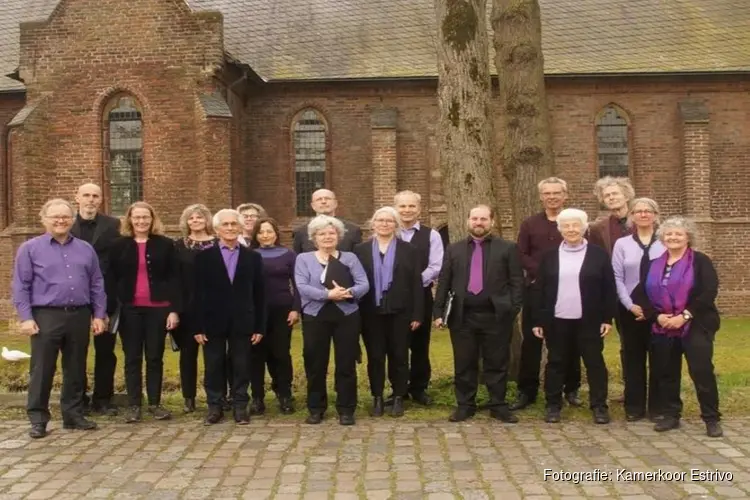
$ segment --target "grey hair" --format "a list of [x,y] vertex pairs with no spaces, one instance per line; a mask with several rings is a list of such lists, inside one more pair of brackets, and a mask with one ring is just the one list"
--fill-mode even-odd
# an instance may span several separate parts
[[216,212],[213,217],[212,222],[212,226],[215,228],[221,226],[221,221],[224,217],[229,216],[234,217],[238,224],[242,225],[242,217],[240,213],[236,210],[230,208],[228,209],[222,209]]
[[628,224],[631,227],[633,223],[632,217],[634,214],[635,207],[640,204],[646,205],[648,207],[654,212],[655,218],[655,226],[658,226],[660,223],[660,211],[658,203],[654,200],[650,198],[645,197],[641,197],[633,200],[630,205]]
[[337,232],[340,241],[342,239],[347,230],[342,222],[338,218],[322,214],[313,218],[308,225],[308,238],[312,241],[317,233],[328,226],[332,226]]
[[603,192],[607,187],[616,186],[620,188],[627,201],[629,207],[630,206],[630,202],[635,196],[635,192],[631,182],[627,177],[620,177],[606,176],[599,179],[595,184],[594,189],[594,193],[600,203],[603,203]]
[[543,186],[547,184],[558,184],[562,186],[564,192],[568,194],[568,185],[566,181],[558,177],[549,177],[544,179],[539,182],[537,186],[540,193],[541,193]]
[[421,200],[422,202],[421,195],[418,193],[414,192],[410,190],[404,190],[399,192],[394,195],[394,204],[398,204],[398,199],[403,196],[412,196],[416,199],[418,204],[421,205]]
[[209,235],[213,233],[212,214],[206,206],[202,204],[192,204],[185,208],[182,213],[179,220],[179,227],[183,236],[187,237],[190,233],[190,230],[188,226],[188,219],[195,213],[202,215],[206,222],[206,231]]
[[587,230],[589,225],[588,220],[588,216],[586,212],[582,210],[574,208],[566,208],[559,213],[556,220],[557,224],[558,230],[562,230],[562,223],[566,221],[577,220],[581,222],[583,227],[583,233]]
[[396,236],[400,234],[400,228],[402,223],[399,215],[396,209],[390,206],[383,206],[375,211],[372,216],[370,220],[370,225],[371,229],[374,228],[374,222],[379,213],[386,213],[394,218],[396,225],[395,232]]
[[56,205],[64,205],[70,209],[72,216],[75,216],[76,212],[72,204],[66,200],[61,198],[54,198],[56,199],[51,199],[46,202],[42,207],[39,213],[40,217],[43,218],[45,217],[50,207]]
[[666,232],[671,229],[681,229],[685,231],[688,237],[688,246],[695,244],[697,237],[697,228],[694,222],[687,218],[680,216],[673,216],[664,221],[657,230],[657,237],[663,242]]
[[259,217],[266,217],[267,213],[265,209],[259,204],[255,203],[243,203],[236,208],[237,211],[241,213],[245,211],[251,210],[255,210]]

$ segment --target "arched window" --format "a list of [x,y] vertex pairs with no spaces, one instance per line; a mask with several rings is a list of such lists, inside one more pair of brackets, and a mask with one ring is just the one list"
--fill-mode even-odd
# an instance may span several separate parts
[[143,198],[143,125],[141,112],[134,98],[126,95],[118,95],[113,98],[105,109],[104,119],[105,147],[105,197],[108,202],[109,212],[116,217],[124,215],[129,205]]
[[609,176],[620,177],[629,177],[629,155],[628,132],[628,122],[623,111],[613,105],[608,105],[599,115],[596,125],[598,163],[599,177]]
[[310,206],[312,193],[316,190],[324,187],[326,178],[326,126],[321,115],[313,109],[307,109],[299,114],[293,126],[293,137],[295,157],[296,212],[298,216],[309,216],[314,214]]

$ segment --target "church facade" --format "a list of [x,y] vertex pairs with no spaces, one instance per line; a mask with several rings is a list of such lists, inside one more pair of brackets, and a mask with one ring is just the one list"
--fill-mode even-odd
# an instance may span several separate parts
[[[40,231],[38,211],[45,200],[58,195],[72,200],[77,185],[93,181],[104,186],[107,212],[120,216],[131,202],[145,198],[173,229],[184,206],[201,201],[213,210],[249,201],[262,204],[287,233],[310,217],[309,201],[312,191],[323,186],[337,192],[341,215],[363,225],[376,207],[391,203],[394,192],[407,188],[422,193],[424,221],[439,228],[446,219],[438,156],[434,13],[431,0],[359,0],[355,2],[228,0],[8,0],[0,6],[0,252],[7,257],[0,263],[0,312],[10,315],[9,290],[13,254],[20,243]],[[701,8],[683,9],[684,2],[640,2],[637,8],[626,0],[543,0],[545,64],[557,174],[570,182],[571,204],[596,215],[600,209],[592,193],[593,183],[604,174],[630,176],[638,195],[657,199],[664,213],[694,217],[701,227],[700,248],[713,256],[721,278],[720,306],[723,313],[750,314],[750,257],[745,243],[750,236],[750,205],[746,200],[746,177],[750,167],[750,34],[750,10],[729,0],[690,0]],[[512,239],[507,187],[500,186],[501,228]],[[496,145],[502,145],[499,119]]]

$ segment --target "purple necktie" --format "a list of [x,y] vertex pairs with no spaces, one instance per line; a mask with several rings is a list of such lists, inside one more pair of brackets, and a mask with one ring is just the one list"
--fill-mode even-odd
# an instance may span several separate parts
[[468,287],[468,291],[476,296],[481,293],[483,289],[483,255],[482,240],[478,240],[474,239],[474,245],[475,245],[471,261]]

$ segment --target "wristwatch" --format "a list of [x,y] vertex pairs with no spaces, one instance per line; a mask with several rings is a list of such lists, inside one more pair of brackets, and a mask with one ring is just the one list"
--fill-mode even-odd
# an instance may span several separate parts
[[685,309],[682,313],[682,317],[687,321],[689,321],[692,319],[692,315],[686,310]]

